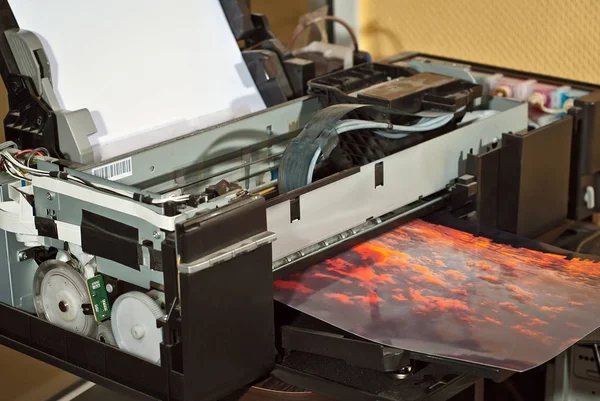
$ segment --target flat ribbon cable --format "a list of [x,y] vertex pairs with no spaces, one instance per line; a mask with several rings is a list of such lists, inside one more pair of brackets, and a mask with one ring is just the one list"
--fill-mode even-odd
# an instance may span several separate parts
[[[319,111],[296,137],[289,144],[283,154],[279,167],[278,189],[280,193],[285,193],[312,183],[312,173],[320,157],[329,157],[334,148],[339,144],[340,122],[352,112],[356,112],[365,117],[364,124],[375,124],[372,126],[361,126],[355,125],[356,129],[365,128],[391,129],[401,127],[391,124],[394,117],[410,117],[426,119],[436,119],[442,123],[447,124],[455,114],[431,112],[409,113],[396,109],[380,106],[357,104],[339,104],[327,107]],[[422,124],[422,130],[412,130],[415,131],[425,131],[427,124]],[[430,129],[438,128],[429,123]],[[412,126],[404,126],[408,131]],[[444,120],[438,120],[443,117],[449,117]]]

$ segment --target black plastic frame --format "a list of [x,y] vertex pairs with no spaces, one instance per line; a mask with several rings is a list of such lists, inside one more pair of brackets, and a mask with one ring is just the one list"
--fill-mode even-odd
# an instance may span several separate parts
[[398,371],[400,367],[407,365],[410,360],[443,365],[451,369],[496,382],[502,382],[515,373],[513,372],[490,366],[474,364],[386,346],[366,340],[323,322],[317,321],[313,318],[300,314],[298,321],[281,327],[281,347],[288,351],[296,351],[333,358],[340,359],[353,366],[381,372],[391,372]]
[[572,139],[569,191],[568,218],[574,220],[582,220],[589,219],[593,212],[600,212],[600,207],[596,204],[595,210],[591,210],[586,207],[583,199],[586,186],[593,186],[598,193],[600,189],[600,85],[592,84],[570,79],[553,77],[542,74],[492,66],[467,60],[460,60],[431,54],[416,52],[403,52],[380,61],[380,63],[392,65],[396,62],[403,61],[416,57],[423,57],[448,62],[470,65],[474,71],[479,71],[489,73],[501,73],[505,76],[522,79],[535,79],[541,82],[559,86],[567,85],[577,89],[588,90],[590,94],[575,100],[575,107],[568,112],[574,119],[574,126]]
[[[278,365],[272,374],[281,380],[301,388],[307,388],[326,396],[345,401],[413,401],[417,400],[438,401],[444,401],[458,394],[478,381],[478,377],[467,374],[442,366],[430,365],[403,380],[398,380],[394,386],[383,373],[360,370],[353,371],[353,375],[364,380],[364,375],[369,376],[369,382],[378,389],[362,389],[349,385],[348,381],[338,375],[348,367],[342,363],[324,373],[332,373],[332,377],[324,378],[318,372],[320,367],[330,362],[327,358],[318,358],[320,363],[309,363],[305,365],[300,364],[301,369]],[[290,355],[290,358],[302,359],[305,355],[300,353]],[[303,369],[314,369],[314,372],[308,372]],[[388,385],[380,385],[384,382]]]
[[113,347],[90,338],[69,332],[27,313],[0,303],[0,343],[13,349],[88,380],[139,399],[150,400],[183,400],[179,398],[168,398],[164,391],[168,386],[168,377],[159,365],[155,365],[124,353]]
[[[94,382],[137,398],[182,401],[185,395],[183,368],[181,342],[174,338],[164,344],[162,351],[163,366],[154,365],[124,353],[117,349],[92,339],[69,332],[27,313],[0,303],[0,343],[21,352]],[[412,215],[378,226],[375,230],[347,241],[332,249],[293,264],[290,268],[299,269],[381,233],[416,216]],[[176,262],[172,260],[165,264],[165,282],[168,304],[175,309],[165,324],[176,333],[180,332],[181,320],[175,307],[177,303]],[[534,74],[470,63],[473,67],[483,71],[505,72],[509,76],[536,78],[548,83],[569,84],[582,89],[599,90],[598,86]],[[3,78],[14,73],[16,66],[3,34],[0,40],[0,53],[4,60],[0,65]],[[275,370],[281,378],[294,375],[314,384],[323,383],[327,380],[279,366]],[[0,23],[5,30],[11,23],[16,24],[6,0],[0,0]],[[437,364],[447,364],[447,360],[411,353],[411,358]],[[426,54],[408,53],[388,60],[396,61],[419,55],[448,61],[465,62]],[[334,388],[337,394],[352,394],[356,390],[337,384],[322,393],[329,394]],[[419,214],[428,214],[446,205],[441,201],[422,210]],[[459,370],[477,375],[483,373],[473,366],[465,363]],[[170,246],[168,259],[174,256],[175,238],[170,236],[164,244]],[[374,399],[369,394],[357,399]],[[194,290],[191,282],[186,291]],[[230,236],[224,243],[234,241]]]

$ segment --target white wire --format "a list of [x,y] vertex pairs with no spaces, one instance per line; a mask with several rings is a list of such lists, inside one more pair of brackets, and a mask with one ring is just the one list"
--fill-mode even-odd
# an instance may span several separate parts
[[12,177],[18,180],[30,180],[30,178],[25,176],[22,172],[15,167],[9,160],[5,159],[4,160],[5,171]]
[[[6,171],[9,175],[18,180],[26,180],[31,181],[31,178],[27,175],[50,176],[49,172],[37,169],[27,166],[19,161],[6,151],[1,151],[0,156],[4,162]],[[93,183],[93,187],[113,192],[128,198],[133,199],[135,194],[132,192],[123,190],[97,183]],[[188,194],[161,199],[153,199],[152,204],[162,204],[170,201],[179,202],[187,201],[189,198]],[[67,174],[65,178],[83,185],[88,186],[85,180],[71,174]]]
[[[370,129],[381,128],[388,131],[398,131],[403,133],[412,132],[425,132],[439,128],[447,124],[455,117],[452,113],[441,117],[429,118],[423,118],[415,124],[410,126],[400,125],[391,125],[387,123],[366,121],[362,120],[344,120],[336,125],[336,130],[338,134],[350,131],[364,129]],[[394,138],[393,134],[387,134],[387,137]],[[399,136],[404,137],[405,135]]]
[[[0,154],[4,160],[7,170],[10,169],[24,170],[33,175],[44,176],[48,176],[51,174],[49,172],[29,167],[20,162],[16,159],[9,153],[3,150]],[[93,184],[98,188],[112,191],[129,198],[133,198],[134,194],[131,192],[121,190],[99,184]],[[67,173],[67,179],[77,182],[84,185],[87,185],[85,181],[77,177]],[[25,176],[23,176],[24,179],[29,179]],[[12,171],[13,173],[16,171]]]
[[[432,125],[435,125],[453,116],[452,114],[431,118],[421,118],[418,122],[413,125],[406,126],[404,125],[397,125],[398,129],[409,130],[413,129],[416,130],[420,130],[421,128],[425,128]],[[347,120],[343,120],[339,123],[337,127],[345,128],[347,126],[351,126],[356,124],[361,125],[368,124],[387,128],[390,124],[383,122],[375,122],[363,120],[349,119]]]
[[[431,131],[442,127],[450,122],[456,116],[452,112],[438,117],[423,117],[416,123],[410,126],[400,125],[390,125],[389,123],[350,119],[340,121],[336,126],[336,130],[338,134],[350,131],[364,129],[371,129],[382,128],[373,132],[377,135],[392,139],[398,139],[406,137],[410,133]],[[456,111],[459,112],[465,109],[464,105]]]
[[10,153],[6,151],[3,151],[0,153],[5,160],[17,166],[22,170],[29,172],[33,174],[44,175],[49,175],[49,172],[44,171],[29,167],[15,159]]
[[155,199],[151,202],[154,204],[160,204],[165,203],[171,201],[177,202],[186,201],[188,200],[190,195],[186,194],[187,195],[182,195],[178,196],[163,198],[159,199]]
[[[9,168],[7,168],[6,171],[10,176],[18,180],[18,181],[27,180],[29,180],[28,179],[24,177],[20,177],[12,173]],[[6,166],[8,167],[8,165]]]
[[106,190],[117,193],[125,197],[132,198],[133,200],[134,196],[134,193],[132,192],[119,189],[112,187],[111,187],[96,183],[93,183],[94,186],[98,188]]
[[50,173],[46,171],[36,169],[25,165],[16,159],[9,153],[6,151],[2,151],[0,154],[4,160],[4,164],[9,167],[9,165],[17,170],[23,170],[31,174],[35,175],[48,176]]
[[[453,114],[448,114],[437,117],[423,117],[416,123],[412,125],[396,125],[401,129],[409,130],[412,128],[417,129],[430,126],[432,125],[436,125],[442,121],[450,120],[453,116]],[[389,123],[379,122],[375,122],[363,120],[351,119],[343,120],[338,124],[342,127],[346,125],[357,124],[372,124],[384,126],[389,126]]]
[[410,133],[392,133],[388,131],[382,131],[378,130],[373,132],[378,135],[386,138],[395,139],[400,139],[406,137],[410,135]]
[[307,177],[307,182],[308,184],[312,183],[312,179],[317,162],[322,152],[321,148],[320,147],[314,152],[313,157],[310,162]]

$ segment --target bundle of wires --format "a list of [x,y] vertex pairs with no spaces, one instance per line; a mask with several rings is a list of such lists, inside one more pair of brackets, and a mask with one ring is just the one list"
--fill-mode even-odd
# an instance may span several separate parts
[[404,138],[410,135],[421,134],[434,131],[447,125],[456,119],[459,113],[465,110],[464,106],[452,113],[446,113],[432,117],[421,115],[406,115],[413,117],[419,117],[416,122],[405,125],[401,124],[395,124],[389,121],[376,121],[351,118],[347,119],[341,119],[350,112],[365,106],[338,104],[322,110],[287,147],[279,167],[279,175],[278,186],[280,193],[288,192],[311,183],[318,164],[328,153],[322,149],[332,144],[336,147],[337,141],[330,139],[351,131],[359,131],[369,132],[382,137],[394,140]]
[[49,177],[67,180],[104,192],[142,202],[147,204],[158,205],[168,202],[185,202],[189,199],[189,195],[182,195],[157,199],[140,193],[123,190],[96,183],[93,183],[83,178],[65,172],[55,171],[46,171],[31,167],[29,166],[32,157],[28,156],[27,163],[23,163],[16,158],[24,155],[43,155],[42,151],[48,152],[44,149],[40,150],[26,150],[18,152],[13,155],[8,151],[4,150],[0,152],[0,160],[5,171],[14,178],[18,180],[32,181],[32,177]]
[[365,129],[372,130],[376,134],[380,136],[392,139],[400,139],[412,133],[431,131],[442,127],[449,123],[455,116],[454,114],[448,114],[437,117],[424,117],[412,125],[397,125],[385,122],[380,122],[352,119],[341,120],[337,123],[335,129],[339,135],[345,132]]
[[[454,119],[455,115],[451,113],[436,117],[426,117],[420,118],[414,125],[400,125],[389,123],[355,119],[350,119],[340,120],[335,126],[335,130],[338,135],[346,132],[360,130],[370,130],[380,136],[391,139],[401,139],[413,133],[421,133],[431,131],[440,128],[444,126]],[[311,183],[315,168],[322,155],[322,151],[319,147],[313,155],[309,165],[306,179],[307,183]]]

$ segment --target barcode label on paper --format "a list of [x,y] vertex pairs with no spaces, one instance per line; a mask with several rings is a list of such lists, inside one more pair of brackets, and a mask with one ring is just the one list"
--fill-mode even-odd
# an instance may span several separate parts
[[127,177],[131,176],[133,171],[132,164],[132,158],[131,157],[114,162],[110,163],[106,165],[92,169],[92,174],[98,177],[114,181]]

